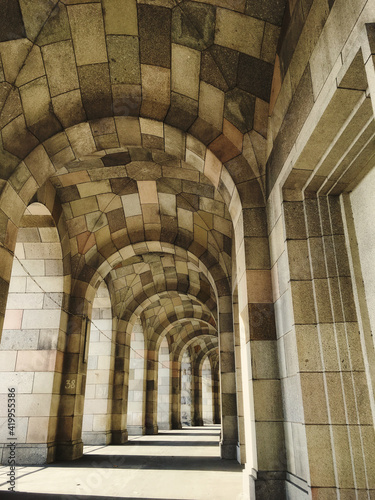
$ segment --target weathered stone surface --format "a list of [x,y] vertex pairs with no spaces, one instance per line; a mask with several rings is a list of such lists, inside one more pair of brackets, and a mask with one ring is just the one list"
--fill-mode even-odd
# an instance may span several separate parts
[[245,13],[250,16],[253,16],[278,26],[282,26],[281,25],[283,18],[285,6],[285,2],[282,0],[272,0],[268,2],[264,2],[261,0],[247,0],[246,4]]
[[78,77],[73,49],[71,41],[65,41],[47,45],[43,47],[42,52],[47,74],[51,97],[76,89],[79,87]]
[[165,123],[178,128],[185,131],[188,130],[196,118],[198,114],[198,101],[171,91],[171,101],[169,110],[167,115],[165,119]]
[[180,4],[173,9],[172,20],[172,42],[187,46],[197,50],[203,50],[212,44],[214,39],[215,19],[215,9],[211,6],[205,4],[189,1]]
[[170,54],[171,26],[171,11],[166,8],[155,6],[138,4],[139,33],[140,39],[140,56],[142,64],[161,66],[165,68],[170,68],[171,61]]
[[270,98],[273,69],[272,65],[259,59],[240,53],[238,71],[238,87],[268,102]]
[[55,97],[52,100],[52,104],[54,112],[56,116],[60,122],[64,127],[69,127],[80,123],[86,119],[86,114],[82,103],[81,92],[78,90],[74,90]]
[[0,20],[0,42],[21,38],[23,38],[26,36],[25,29],[20,8],[18,1],[6,0],[0,0],[0,11],[2,14]]
[[140,84],[140,78],[139,47],[138,38],[133,36],[107,36],[107,43],[109,62],[111,81],[112,84]]
[[93,3],[89,4],[73,5],[68,6],[68,13],[77,63],[78,66],[102,63],[107,62],[107,55],[105,39],[105,35],[103,21],[101,10],[101,5]]
[[94,118],[107,117],[112,114],[112,106],[111,91],[108,64],[94,64],[92,65],[78,67],[78,71],[81,89],[83,105],[85,109],[87,117],[90,119]]
[[70,29],[68,17],[66,8],[64,4],[58,3],[54,9],[52,10],[51,14],[44,25],[36,40],[36,43],[41,46],[54,43],[59,41],[66,40],[70,39]]
[[236,85],[237,78],[238,52],[218,45],[213,45],[202,53],[201,76],[202,80],[224,91],[226,91],[232,88]]
[[238,88],[236,88],[225,94],[224,117],[234,125],[243,133],[245,133],[253,128],[255,105],[255,97],[252,95]]

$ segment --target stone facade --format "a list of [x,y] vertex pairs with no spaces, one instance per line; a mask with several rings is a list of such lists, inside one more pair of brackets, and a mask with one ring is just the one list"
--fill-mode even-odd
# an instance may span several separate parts
[[[0,427],[2,462],[7,460],[7,390],[16,388],[17,463],[37,464],[81,457],[84,444],[124,444],[130,432],[156,434],[159,428],[180,428],[183,421],[200,426],[207,420],[221,424],[221,457],[244,463],[244,498],[263,500],[375,499],[375,349],[374,201],[375,5],[373,0],[73,0],[50,1],[0,0],[0,368],[1,372]],[[189,419],[184,419],[181,396],[187,382],[183,374],[189,357]],[[211,375],[211,407],[203,382]]]

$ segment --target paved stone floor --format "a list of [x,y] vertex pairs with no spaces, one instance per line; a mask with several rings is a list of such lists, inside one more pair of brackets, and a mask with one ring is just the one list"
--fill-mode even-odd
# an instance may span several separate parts
[[[187,427],[182,430],[161,431],[157,436],[132,436],[128,444],[123,446],[86,446],[84,457],[74,462],[57,463],[46,466],[24,466],[17,468],[16,488],[19,494],[10,493],[13,499],[20,498],[27,500],[46,500],[51,498],[65,500],[91,498],[104,499],[138,499],[158,500],[162,499],[177,500],[242,500],[242,468],[237,462],[219,459],[219,445],[220,426]],[[0,467],[0,498],[9,497],[6,493],[8,467]]]

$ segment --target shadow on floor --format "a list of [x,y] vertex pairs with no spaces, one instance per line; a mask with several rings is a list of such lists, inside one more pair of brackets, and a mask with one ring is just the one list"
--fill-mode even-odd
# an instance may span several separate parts
[[226,460],[218,457],[180,456],[142,455],[127,455],[95,454],[91,453],[71,462],[57,462],[44,466],[47,468],[71,468],[74,463],[74,468],[108,468],[131,469],[168,470],[189,470],[222,471],[229,471],[234,472],[242,470],[244,468],[234,460]]
[[27,493],[25,492],[9,492],[1,491],[0,494],[1,499],[23,500],[184,500],[182,499],[175,499],[149,498],[142,497],[142,499],[138,497],[125,497],[101,496],[58,494]]
[[142,442],[134,440],[126,442],[124,446],[153,446],[182,447],[187,447],[185,446],[194,447],[218,447],[218,443],[213,441],[169,441],[151,440],[153,439],[148,440],[143,437]]

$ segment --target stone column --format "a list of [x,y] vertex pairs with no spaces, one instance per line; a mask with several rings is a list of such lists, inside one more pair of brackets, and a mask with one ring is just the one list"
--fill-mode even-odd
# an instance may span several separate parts
[[202,377],[200,371],[200,365],[199,361],[196,356],[192,355],[191,354],[192,372],[192,385],[193,389],[192,394],[192,406],[194,409],[194,413],[192,417],[192,425],[197,426],[203,426],[202,398]]
[[219,377],[218,364],[214,368],[212,365],[212,384],[213,406],[213,418],[214,424],[221,424],[221,417],[220,419],[221,412],[220,408],[221,404],[220,399],[220,386]]
[[145,422],[146,434],[158,434],[157,415],[157,406],[158,374],[158,352],[150,347],[147,351],[146,374],[146,383],[145,406]]
[[171,360],[170,365],[171,375],[170,379],[171,387],[170,393],[171,403],[171,423],[172,429],[182,429],[181,420],[181,377],[180,362],[171,354]]
[[[312,494],[327,497],[338,492],[342,497],[356,490],[374,491],[375,479],[373,460],[369,458],[375,447],[370,398],[366,385],[365,366],[358,326],[339,198],[334,196],[317,196],[310,192],[305,199],[285,201],[284,208],[287,248],[290,272],[291,294],[293,306],[293,328],[290,334],[290,349],[294,345],[293,364],[302,402],[300,406],[300,450],[291,448],[288,468],[310,485]],[[286,386],[285,399],[288,407],[295,406],[295,392]],[[298,469],[298,453],[303,455],[305,470]]]
[[[66,347],[64,355],[62,379],[61,380],[61,391],[57,423],[57,433],[56,460],[75,460],[83,455],[82,426],[84,399],[84,395],[86,383],[86,372],[87,366],[84,360],[84,352],[88,347],[90,325],[86,316],[82,314],[73,314],[68,316],[68,321]],[[77,313],[82,312],[77,310],[82,302],[76,296],[73,301]]]
[[278,371],[277,345],[271,276],[271,271],[266,212],[261,191],[261,184],[258,180],[248,184],[252,199],[246,199],[246,208],[241,209],[241,215],[235,225],[235,239],[237,260],[238,304],[238,318],[240,347],[242,382],[246,452],[245,476],[248,480],[248,489],[251,498],[259,500],[283,500],[285,496],[284,486],[285,476],[285,452],[282,395]]
[[122,444],[128,441],[127,422],[128,388],[130,357],[130,338],[126,334],[126,322],[120,320],[117,325],[115,353],[115,364],[113,388],[112,413],[112,444]]
[[237,413],[236,382],[234,346],[233,320],[232,313],[232,305],[230,296],[221,296],[219,304],[219,337],[221,388],[221,423],[222,427],[220,447],[222,458],[231,459],[236,459],[237,454],[238,436]]

